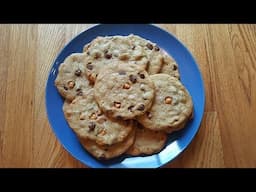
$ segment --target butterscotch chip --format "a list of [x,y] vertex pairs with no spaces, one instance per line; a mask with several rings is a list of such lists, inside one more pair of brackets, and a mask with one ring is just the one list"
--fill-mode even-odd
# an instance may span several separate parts
[[121,102],[114,102],[114,106],[117,108],[120,108],[121,106]]
[[125,83],[123,87],[125,89],[129,89],[130,88],[130,84],[126,83]]
[[167,96],[165,99],[165,103],[167,104],[171,104],[172,100],[171,97]]
[[92,113],[89,118],[90,119],[94,120],[97,119],[97,115],[94,113]]
[[75,85],[74,81],[69,81],[68,83],[68,87],[71,89],[73,89]]

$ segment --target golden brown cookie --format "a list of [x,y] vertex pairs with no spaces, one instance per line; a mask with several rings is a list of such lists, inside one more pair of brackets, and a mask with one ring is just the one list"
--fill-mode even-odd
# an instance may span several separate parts
[[126,152],[133,143],[134,142],[135,134],[135,130],[133,129],[130,133],[125,139],[124,141],[111,145],[99,145],[94,141],[89,139],[79,138],[80,141],[82,145],[90,154],[99,159],[110,159],[121,155]]
[[178,66],[174,59],[170,56],[166,54],[164,57],[164,63],[160,71],[160,73],[168,74],[169,75],[178,79],[180,79],[180,76]]
[[131,131],[133,126],[131,121],[126,121],[114,119],[109,118],[101,111],[93,97],[93,88],[91,91],[87,93],[87,95],[82,97],[78,97],[74,99],[71,103],[66,101],[65,102],[63,108],[64,113],[67,121],[69,125],[76,133],[80,137],[84,138],[88,138],[95,141],[100,145],[107,144],[109,145],[123,141]]
[[73,53],[65,59],[63,63],[59,66],[58,73],[58,74],[55,80],[55,85],[57,88],[60,94],[66,99],[72,101],[76,96],[80,96],[85,95],[88,90],[92,88],[91,87],[85,75],[85,54],[79,53]]
[[192,99],[190,95],[186,89],[179,80],[166,74],[155,74],[150,77],[154,83],[156,92],[156,95],[151,108],[143,115],[138,117],[137,120],[146,128],[157,131],[164,130],[171,133],[171,130],[176,130],[184,127],[184,123],[189,119],[193,110],[193,106]]
[[135,141],[134,143],[129,149],[126,153],[130,155],[136,156],[139,155],[151,155],[160,151],[164,146],[167,140],[167,135],[165,132],[157,131],[153,131],[149,129],[146,129],[138,123],[136,123],[136,128]]
[[109,65],[105,66],[100,72],[97,78],[94,86],[94,90],[95,98],[101,109],[110,116],[114,118],[131,119],[137,116],[145,113],[151,106],[154,96],[154,85],[147,72],[135,64],[125,64],[116,62]]
[[114,61],[126,61],[140,66],[144,69],[146,69],[149,74],[154,74],[159,72],[162,67],[164,63],[164,55],[162,50],[154,43],[141,37],[132,34],[127,36],[118,36],[120,35],[114,36],[98,37],[88,44],[84,46],[84,52],[87,56],[86,71],[88,78],[93,84],[101,68],[106,65],[110,64]]

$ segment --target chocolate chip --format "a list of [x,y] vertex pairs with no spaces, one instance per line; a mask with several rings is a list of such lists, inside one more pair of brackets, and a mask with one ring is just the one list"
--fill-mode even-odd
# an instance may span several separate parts
[[92,66],[91,62],[89,62],[86,67],[88,68],[86,69],[92,70],[93,68],[93,64]]
[[101,57],[101,54],[97,52],[96,54],[95,52],[94,58],[97,59]]
[[173,70],[177,70],[177,66],[175,65],[173,65]]
[[81,92],[82,90],[83,89],[79,88],[75,90],[78,92]]
[[137,110],[142,111],[146,108],[145,107],[143,104],[140,104],[137,109]]
[[135,47],[137,46],[133,45],[132,48],[132,50],[135,50]]
[[69,90],[68,89],[65,85],[64,88],[65,90]]
[[150,112],[146,112],[146,114],[149,120],[150,119],[152,118],[152,114]]
[[105,53],[105,55],[104,55],[106,59],[111,59],[112,55],[113,54]]
[[78,96],[82,96],[83,94],[82,90],[81,92],[80,90],[79,93],[78,91],[76,95]]
[[128,107],[128,109],[131,113],[132,112],[132,108],[135,106],[132,105]]
[[155,46],[154,50],[157,51],[159,51],[161,49],[157,46]]
[[80,69],[77,69],[75,72],[76,77],[77,76],[80,76],[82,72]]
[[140,78],[143,79],[145,78],[145,75],[143,74],[139,74]]
[[122,120],[122,117],[118,115],[119,116],[114,117],[118,120]]
[[96,126],[94,122],[89,122],[88,128],[89,126],[89,131],[94,131],[94,130]]
[[153,49],[153,45],[149,43],[146,44],[148,45],[146,45],[148,49],[152,50]]
[[129,74],[129,79],[132,83],[136,83],[137,79],[136,76],[131,74],[130,76]]
[[125,75],[127,73],[124,71],[119,71],[119,73],[118,71],[119,75]]
[[90,52],[88,50],[87,55],[90,55]]
[[99,110],[99,111],[96,112],[97,116],[99,116],[103,115],[103,112]]

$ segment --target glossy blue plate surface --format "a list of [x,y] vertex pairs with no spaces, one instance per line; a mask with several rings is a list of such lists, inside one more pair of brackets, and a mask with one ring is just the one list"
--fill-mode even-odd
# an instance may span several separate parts
[[[193,57],[185,46],[171,34],[153,25],[139,24],[100,24],[102,25],[97,25],[81,33],[68,43],[60,53],[53,64],[49,74],[46,89],[46,105],[49,122],[56,136],[66,150],[74,157],[90,167],[98,168],[102,168],[106,167],[111,168],[153,168],[160,167],[169,162],[179,155],[191,142],[198,130],[204,113],[205,97],[203,81],[198,67]],[[58,66],[63,62],[66,57],[75,52],[82,52],[83,46],[98,36],[123,35],[128,35],[132,33],[138,35],[157,44],[174,58],[178,64],[182,82],[191,94],[194,105],[194,116],[193,120],[189,122],[183,130],[171,134],[165,147],[162,151],[154,155],[143,157],[134,157],[124,156],[108,161],[99,161],[86,152],[82,147],[73,131],[69,127],[64,117],[62,109],[64,101],[53,84],[58,71]]]

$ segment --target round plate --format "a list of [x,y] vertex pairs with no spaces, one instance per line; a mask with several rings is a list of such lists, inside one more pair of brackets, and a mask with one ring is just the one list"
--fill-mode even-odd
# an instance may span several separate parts
[[[102,25],[97,25],[81,33],[68,43],[60,53],[56,59],[50,71],[46,88],[46,105],[49,122],[56,136],[66,150],[74,157],[83,163],[90,167],[99,168],[154,168],[160,167],[169,162],[179,155],[191,142],[198,130],[204,113],[205,97],[203,81],[198,67],[195,60],[186,47],[171,34],[153,25],[139,24],[100,24]],[[63,103],[64,101],[58,92],[54,84],[55,79],[57,74],[59,65],[63,62],[66,57],[75,52],[82,52],[83,46],[91,41],[98,36],[124,35],[128,35],[132,33],[138,35],[157,44],[174,58],[178,64],[182,82],[191,94],[194,105],[194,116],[193,120],[189,122],[183,130],[170,134],[168,141],[164,149],[157,154],[144,157],[139,157],[121,156],[121,157],[106,161],[100,161],[94,158],[83,149],[74,133],[68,125],[64,117],[62,109]]]

